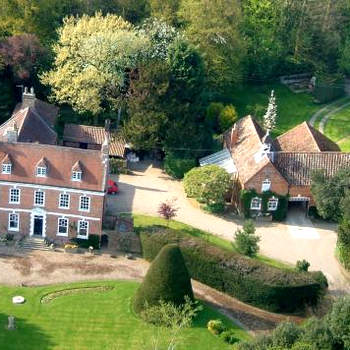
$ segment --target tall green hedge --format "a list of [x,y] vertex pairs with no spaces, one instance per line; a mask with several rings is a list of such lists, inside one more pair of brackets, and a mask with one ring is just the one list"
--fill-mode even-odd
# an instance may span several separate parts
[[[251,211],[250,207],[252,198],[257,197],[262,198],[262,208],[261,212],[265,214],[270,213],[275,221],[281,221],[285,219],[287,214],[288,208],[288,196],[282,196],[270,191],[263,192],[258,194],[253,188],[249,190],[242,190],[240,194],[241,202],[242,200],[243,210],[244,215],[247,219],[251,217]],[[268,211],[267,208],[268,200],[272,197],[278,198],[278,205],[277,210],[272,211]]]
[[311,273],[282,270],[243,256],[235,252],[228,251],[213,245],[199,238],[190,237],[169,228],[155,226],[151,228],[140,230],[140,235],[144,259],[153,260],[163,246],[169,243],[177,243],[181,249],[188,270],[192,278],[225,293],[251,304],[274,311],[285,311],[289,312],[301,308],[306,304],[316,304],[322,289],[321,283]]
[[151,306],[158,305],[161,300],[165,302],[170,302],[176,305],[184,304],[186,296],[193,299],[193,294],[190,277],[183,258],[181,251],[177,245],[169,244],[162,248],[152,263],[142,283],[136,293],[134,301],[134,310],[139,313],[144,309],[146,305]]
[[175,157],[175,156],[171,154],[167,154],[165,157],[164,162],[164,168],[165,172],[174,178],[178,179],[182,179],[186,173],[196,166],[197,164],[196,160],[192,158],[183,158]]

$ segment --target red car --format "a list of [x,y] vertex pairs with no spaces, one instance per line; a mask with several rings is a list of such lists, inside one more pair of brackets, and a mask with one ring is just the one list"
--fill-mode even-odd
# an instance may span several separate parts
[[107,193],[110,194],[114,194],[114,195],[118,193],[119,189],[119,188],[116,182],[110,179],[108,180],[108,184]]

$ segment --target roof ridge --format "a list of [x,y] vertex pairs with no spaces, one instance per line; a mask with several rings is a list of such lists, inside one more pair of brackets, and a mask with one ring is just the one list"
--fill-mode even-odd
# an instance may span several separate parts
[[301,125],[305,123],[307,127],[307,129],[311,136],[313,141],[317,147],[320,152],[322,152],[322,151],[319,144],[318,143],[316,139],[314,134],[313,133],[311,129],[311,127],[305,120]]
[[[19,113],[23,113],[26,109],[28,113],[29,107],[25,107],[27,108],[23,108],[19,110],[14,114],[12,114],[12,116],[2,124],[0,126],[0,130],[4,128],[7,124],[11,123],[12,120],[16,118]],[[23,124],[23,121],[21,125],[21,126],[18,131],[19,131]]]

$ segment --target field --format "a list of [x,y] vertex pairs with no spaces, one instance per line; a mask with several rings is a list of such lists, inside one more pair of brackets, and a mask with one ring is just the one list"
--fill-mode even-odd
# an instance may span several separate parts
[[240,117],[250,114],[257,117],[260,121],[266,110],[271,90],[275,91],[278,113],[277,126],[274,135],[277,136],[287,131],[302,122],[310,119],[313,113],[317,112],[323,106],[315,103],[314,104],[312,95],[307,93],[293,93],[285,86],[278,83],[273,84],[259,85],[251,85],[236,89],[227,95],[227,102],[231,103],[235,106]]
[[326,136],[327,136],[338,144],[342,151],[350,152],[350,107],[348,107],[334,114],[329,118],[327,123],[325,127],[325,132]]
[[[157,328],[144,322],[133,313],[131,306],[131,300],[139,284],[135,282],[114,281],[116,282],[94,282],[44,287],[0,287],[0,325],[0,350],[16,350],[20,349],[31,350],[46,350],[50,349],[69,350],[151,350],[155,348],[151,344],[156,338],[162,345],[168,337],[169,330],[161,328]],[[223,350],[232,348],[218,338],[214,336],[205,328],[208,320],[220,318],[230,327],[234,328],[238,339],[249,339],[248,334],[236,326],[223,316],[206,305],[190,329],[184,329],[177,349],[206,350]],[[11,332],[6,329],[8,315],[15,315],[17,328]],[[27,301],[22,305],[12,305],[11,298],[16,295],[23,295]],[[67,290],[61,294],[51,294],[61,290]]]

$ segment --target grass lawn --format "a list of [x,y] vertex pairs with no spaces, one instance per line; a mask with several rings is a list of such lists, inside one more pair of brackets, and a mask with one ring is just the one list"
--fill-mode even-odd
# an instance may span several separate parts
[[[173,220],[169,221],[169,224],[164,218],[143,215],[133,214],[134,220],[134,224],[135,228],[143,228],[155,225],[168,226],[173,229],[181,231],[185,234],[195,237],[201,238],[209,242],[222,248],[231,251],[236,249],[232,243],[232,242],[209,233],[180,222]],[[256,259],[262,262],[275,267],[289,270],[295,268],[292,266],[287,264],[262,255],[258,255]],[[232,239],[233,237],[234,231],[232,234]]]
[[274,133],[277,136],[287,131],[302,122],[310,119],[313,113],[322,108],[322,105],[314,104],[312,95],[307,93],[294,93],[285,86],[279,83],[272,83],[274,84],[258,85],[250,85],[243,87],[240,89],[235,89],[227,95],[227,103],[231,103],[235,106],[240,117],[250,114],[261,120],[261,119],[265,112],[268,104],[268,100],[272,89],[275,89],[276,100],[278,108],[278,112],[277,127]]
[[327,123],[325,127],[325,135],[334,141],[338,143],[342,151],[350,152],[350,106],[344,109],[333,115],[329,118]]
[[[36,350],[60,349],[75,350],[85,349],[94,350],[149,350],[153,349],[152,340],[158,337],[161,344],[167,336],[168,331],[145,323],[134,314],[131,308],[131,299],[139,285],[135,282],[118,281],[110,282],[105,281],[43,287],[0,287],[0,346],[1,350],[19,349]],[[226,318],[209,307],[205,306],[191,328],[183,330],[178,349],[205,350],[223,350],[232,348],[218,338],[209,333],[206,328],[207,322],[211,319],[221,318],[229,327],[234,328],[238,339],[249,339],[249,335],[232,323]],[[102,291],[92,290],[83,290],[71,295],[62,295],[45,304],[41,303],[41,299],[44,295],[60,290],[71,288],[84,288],[96,286],[109,286],[114,288]],[[14,315],[16,319],[17,329],[11,332],[5,329],[8,315]],[[11,298],[15,295],[22,295],[28,300],[22,305],[12,305]]]

